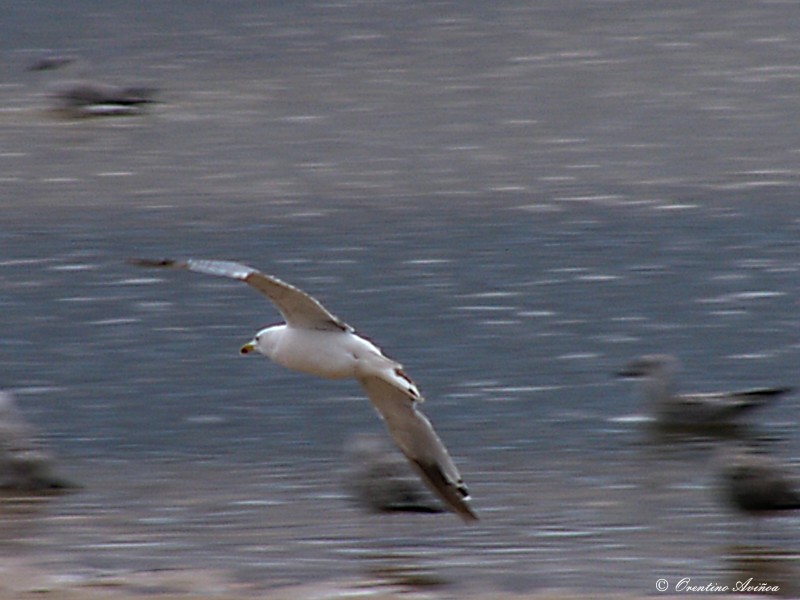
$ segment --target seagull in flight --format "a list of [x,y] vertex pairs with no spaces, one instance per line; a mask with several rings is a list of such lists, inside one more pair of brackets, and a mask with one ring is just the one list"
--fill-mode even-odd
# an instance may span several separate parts
[[162,260],[132,259],[132,263],[141,266],[186,270],[243,281],[266,296],[286,321],[263,329],[241,348],[241,354],[259,353],[285,368],[329,379],[353,378],[358,381],[387,427],[389,434],[422,479],[448,507],[466,522],[475,522],[478,518],[469,504],[470,496],[459,472],[430,422],[417,407],[424,401],[416,385],[404,371],[400,364],[385,356],[376,345],[355,333],[353,328],[328,311],[318,300],[290,284],[245,265],[227,261],[189,259],[184,261],[166,259]]

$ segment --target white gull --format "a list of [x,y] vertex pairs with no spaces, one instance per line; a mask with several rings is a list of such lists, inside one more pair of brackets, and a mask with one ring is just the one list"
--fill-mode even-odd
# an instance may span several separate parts
[[423,480],[449,508],[467,522],[476,521],[477,517],[469,505],[469,494],[460,474],[430,422],[416,407],[423,399],[416,385],[403,370],[400,364],[385,356],[376,345],[355,333],[354,329],[332,314],[317,300],[294,286],[242,264],[226,261],[189,259],[184,261],[133,259],[133,263],[142,266],[181,269],[243,281],[265,295],[274,304],[286,322],[264,328],[240,348],[243,355],[255,351],[286,368],[330,379],[354,378],[359,382],[382,419],[394,441]]

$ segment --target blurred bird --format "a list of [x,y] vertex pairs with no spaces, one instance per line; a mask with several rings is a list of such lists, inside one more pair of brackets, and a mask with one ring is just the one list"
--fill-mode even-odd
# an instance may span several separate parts
[[36,432],[23,417],[16,404],[14,397],[10,392],[0,390],[0,489],[23,491],[49,491],[73,487],[68,482],[53,475],[52,470],[54,459],[39,439]]
[[49,55],[38,58],[27,68],[31,71],[46,71],[58,69],[74,63],[78,61],[77,57],[70,55]]
[[795,483],[789,476],[785,468],[775,458],[740,445],[721,448],[722,476],[722,486],[726,499],[737,509],[751,515],[775,514],[787,511],[800,509],[800,493]]
[[386,443],[383,438],[375,435],[360,434],[352,437],[345,445],[345,457],[347,464],[347,470],[345,474],[345,484],[352,500],[361,507],[373,512],[397,512],[442,513],[444,509],[414,475],[409,465],[400,454]]
[[669,427],[715,427],[733,424],[742,414],[766,404],[777,397],[790,391],[790,388],[760,388],[738,391],[680,394],[676,393],[673,377],[678,365],[676,358],[669,355],[645,355],[630,362],[617,374],[622,377],[642,379],[643,383],[643,391],[648,406],[653,410],[657,424]]
[[[154,103],[153,97],[156,92],[155,88],[143,87],[126,87],[92,81],[79,73],[71,77],[56,81],[47,86],[48,94],[55,102],[54,108],[71,116],[121,116],[141,114],[146,104]],[[47,56],[37,60],[28,69],[32,71],[59,71],[70,66],[72,71],[81,71],[81,61],[74,56]]]

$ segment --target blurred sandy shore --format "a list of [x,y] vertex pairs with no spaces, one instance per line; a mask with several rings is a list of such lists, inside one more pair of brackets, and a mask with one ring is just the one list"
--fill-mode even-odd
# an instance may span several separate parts
[[[250,600],[254,598],[269,600],[346,600],[353,599],[392,600],[451,600],[464,597],[454,590],[420,590],[376,580],[340,580],[268,589],[244,583],[233,582],[220,572],[209,570],[181,570],[141,571],[101,575],[85,575],[47,572],[41,568],[28,565],[22,560],[6,559],[0,569],[0,600],[12,599],[43,598],[62,600],[87,599],[91,600],[142,599],[180,600],[192,598],[215,600]],[[632,600],[652,597],[656,594],[602,594],[555,589],[523,594],[490,591],[470,593],[468,597],[474,600],[564,600],[613,599]],[[703,594],[703,598],[765,598],[759,595],[731,594]],[[684,597],[690,594],[658,595],[666,600]]]

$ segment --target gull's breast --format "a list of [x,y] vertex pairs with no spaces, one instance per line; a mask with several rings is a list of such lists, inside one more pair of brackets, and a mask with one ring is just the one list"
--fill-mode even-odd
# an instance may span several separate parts
[[287,327],[283,333],[272,357],[273,361],[289,369],[303,372],[325,378],[337,379],[354,377],[362,349],[361,338],[349,332],[301,329]]

